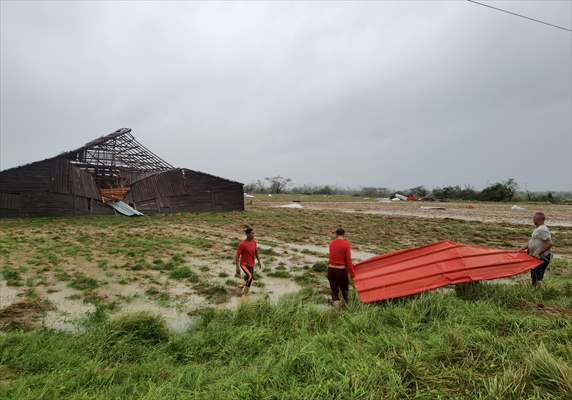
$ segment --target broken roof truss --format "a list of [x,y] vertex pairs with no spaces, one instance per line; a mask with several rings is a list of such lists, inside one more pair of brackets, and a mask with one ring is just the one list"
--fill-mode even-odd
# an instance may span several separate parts
[[67,152],[59,156],[67,159],[81,169],[93,175],[98,183],[110,186],[120,185],[125,172],[138,173],[149,173],[171,169],[174,167],[149,150],[135,139],[129,128],[123,128],[90,142],[78,149]]

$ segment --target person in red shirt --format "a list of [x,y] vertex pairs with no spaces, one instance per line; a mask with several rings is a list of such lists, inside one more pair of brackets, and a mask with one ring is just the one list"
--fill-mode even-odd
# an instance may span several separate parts
[[349,283],[348,274],[352,277],[354,276],[354,268],[351,256],[351,245],[345,238],[345,230],[339,227],[336,231],[336,238],[330,243],[329,250],[329,262],[327,275],[330,285],[333,304],[337,310],[341,307],[339,292],[341,291],[345,304],[348,304]]
[[243,286],[242,295],[248,294],[249,289],[252,283],[254,275],[255,258],[258,262],[261,269],[263,267],[258,254],[256,242],[254,239],[255,235],[252,228],[248,227],[245,231],[246,239],[241,241],[237,249],[235,258],[236,270],[236,276],[240,278],[240,269],[244,272],[245,285]]

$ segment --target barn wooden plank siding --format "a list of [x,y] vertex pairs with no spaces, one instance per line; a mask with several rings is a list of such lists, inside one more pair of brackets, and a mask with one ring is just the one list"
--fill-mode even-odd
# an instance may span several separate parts
[[113,214],[114,210],[103,202],[100,189],[127,188],[124,201],[143,213],[166,213],[192,211],[219,211],[244,210],[243,184],[186,168],[175,168],[152,153],[135,140],[130,129],[124,128],[93,141],[80,148],[52,158],[32,163],[0,172],[0,217],[63,216]]
[[207,174],[186,169],[172,169],[142,179],[133,183],[125,201],[143,213],[158,212],[178,212],[190,210],[197,211],[203,211],[244,210],[243,184],[231,181]]

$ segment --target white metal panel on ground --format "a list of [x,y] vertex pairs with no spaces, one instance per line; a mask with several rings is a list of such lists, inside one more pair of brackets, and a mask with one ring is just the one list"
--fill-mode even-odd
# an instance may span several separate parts
[[143,216],[144,214],[138,211],[127,204],[121,201],[117,201],[119,202],[108,202],[107,204],[111,206],[113,208],[118,212],[124,215],[129,216]]

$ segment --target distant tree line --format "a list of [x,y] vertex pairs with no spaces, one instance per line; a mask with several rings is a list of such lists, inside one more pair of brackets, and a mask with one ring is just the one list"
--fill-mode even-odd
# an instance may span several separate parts
[[548,202],[571,201],[572,193],[566,192],[519,192],[517,182],[513,178],[491,184],[479,191],[468,185],[462,186],[458,185],[439,187],[428,189],[423,186],[418,186],[403,190],[395,190],[385,187],[342,188],[331,185],[312,185],[292,186],[292,179],[279,176],[273,176],[245,185],[245,193],[267,193],[276,194],[285,193],[319,195],[346,195],[376,198],[391,198],[397,193],[407,196],[413,195],[419,199],[423,198],[439,200],[493,201],[523,201],[521,200]]

